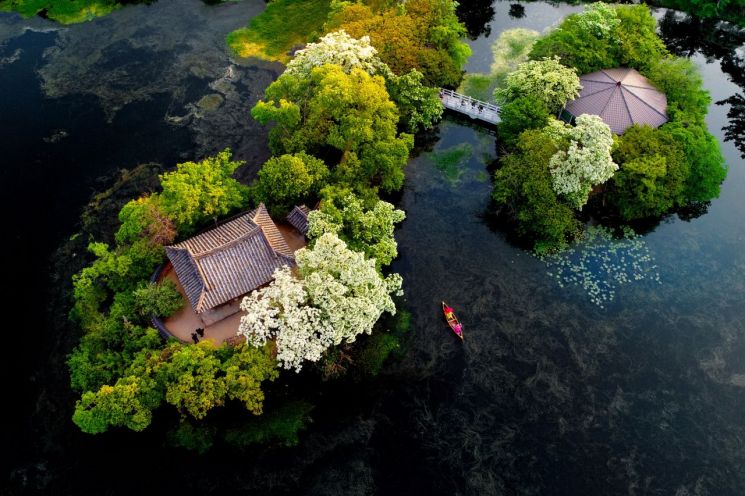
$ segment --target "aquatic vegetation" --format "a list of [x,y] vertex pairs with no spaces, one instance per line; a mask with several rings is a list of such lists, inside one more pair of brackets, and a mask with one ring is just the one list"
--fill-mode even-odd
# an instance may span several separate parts
[[504,85],[507,75],[514,70],[521,63],[526,62],[533,45],[540,37],[540,32],[523,28],[516,28],[503,31],[492,45],[493,59],[489,74],[475,73],[466,74],[458,90],[459,92],[484,101],[491,101],[495,89]]
[[98,17],[106,15],[120,8],[125,3],[138,3],[136,2],[125,2],[117,0],[67,0],[63,1],[47,0],[0,0],[0,11],[16,12],[26,17],[38,15],[57,21],[63,24],[70,24],[88,21]]
[[330,2],[326,0],[274,0],[268,4],[265,11],[257,17],[252,18],[247,27],[236,30],[228,35],[227,42],[231,49],[241,57],[255,57],[272,61],[287,62],[290,58],[290,51],[296,46],[301,45],[319,35],[330,11]]
[[463,167],[468,160],[472,157],[473,153],[472,145],[468,143],[461,143],[461,144],[450,147],[440,151],[436,151],[431,154],[431,159],[434,164],[443,174],[446,180],[451,183],[457,183],[463,172]]
[[587,229],[581,239],[564,251],[543,258],[548,268],[548,275],[556,279],[560,287],[578,286],[585,291],[591,302],[602,308],[615,299],[617,287],[627,284],[644,281],[661,284],[660,274],[648,247],[643,238],[627,227],[622,228],[619,236],[609,227],[595,226]]

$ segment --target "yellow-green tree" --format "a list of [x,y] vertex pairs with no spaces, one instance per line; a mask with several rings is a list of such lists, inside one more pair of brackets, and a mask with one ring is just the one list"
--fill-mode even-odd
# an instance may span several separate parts
[[325,65],[312,69],[309,77],[284,74],[267,88],[264,102],[260,100],[252,110],[253,117],[263,124],[273,121],[275,125],[270,134],[270,145],[275,154],[306,152],[325,159],[331,165],[336,165],[331,180],[364,193],[377,190],[392,191],[399,189],[403,183],[403,170],[413,145],[413,136],[406,134],[397,135],[398,112],[387,92],[384,79],[379,76],[372,76],[360,69],[352,69],[348,74],[338,65]]

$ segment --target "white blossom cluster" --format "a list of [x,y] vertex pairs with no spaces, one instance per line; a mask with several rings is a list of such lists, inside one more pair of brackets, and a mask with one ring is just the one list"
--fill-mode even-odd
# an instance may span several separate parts
[[612,177],[619,166],[612,160],[610,151],[614,141],[610,129],[599,116],[584,114],[576,118],[576,126],[572,127],[555,120],[551,121],[546,129],[547,133],[558,141],[568,140],[569,145],[566,151],[560,150],[550,159],[549,166],[551,172],[554,191],[564,196],[579,210],[586,204],[592,186],[603,183]]
[[615,8],[603,2],[595,2],[587,6],[584,12],[577,14],[577,23],[586,31],[591,33],[598,38],[607,38],[615,28],[621,22],[617,15]]
[[617,237],[610,229],[598,226],[589,228],[581,241],[568,250],[543,258],[549,269],[548,275],[556,279],[560,287],[578,285],[586,292],[591,302],[602,308],[615,299],[617,287],[633,282],[649,281],[661,284],[660,274],[647,245],[641,237],[628,228],[624,229],[622,237]]
[[242,316],[238,334],[243,335],[250,344],[257,347],[263,346],[267,340],[275,340],[277,352],[277,360],[283,368],[300,370],[303,361],[318,361],[322,354],[332,343],[333,331],[323,318],[321,310],[309,305],[308,296],[301,281],[294,277],[289,267],[286,266],[274,272],[274,281],[268,286],[245,297],[241,304],[241,309],[246,313]]
[[275,340],[278,361],[281,367],[299,371],[304,361],[318,361],[325,350],[333,344],[354,341],[357,335],[370,332],[384,310],[394,315],[396,310],[391,295],[400,291],[402,280],[397,273],[383,279],[375,269],[375,261],[366,259],[363,254],[352,251],[333,232],[320,236],[312,250],[305,248],[296,253],[299,277],[295,278],[289,268],[278,269],[274,274],[275,280],[266,287],[245,297],[240,307],[246,313],[242,316],[238,334],[244,336],[249,344],[260,347],[268,340]]
[[348,249],[345,243],[334,234],[328,233],[318,238],[313,250],[303,249],[296,253],[298,268],[312,302],[324,311],[324,316],[334,329],[334,344],[354,341],[357,335],[364,333],[370,334],[375,323],[384,311],[395,314],[396,308],[390,294],[400,291],[402,279],[397,273],[384,279],[376,272],[374,259],[365,259],[364,254]]
[[516,69],[507,75],[506,87],[497,89],[494,95],[497,101],[508,102],[523,96],[530,97],[543,102],[549,110],[556,111],[562,108],[568,101],[572,100],[578,96],[582,87],[575,69],[563,66],[558,57],[530,61],[519,64]]
[[348,73],[354,68],[359,68],[371,75],[379,74],[385,76],[391,72],[388,66],[381,61],[377,54],[377,50],[371,45],[368,35],[356,40],[343,30],[328,33],[316,43],[310,43],[303,49],[298,51],[287,66],[285,73],[290,75],[303,76],[310,74],[312,69],[328,64],[338,65]]

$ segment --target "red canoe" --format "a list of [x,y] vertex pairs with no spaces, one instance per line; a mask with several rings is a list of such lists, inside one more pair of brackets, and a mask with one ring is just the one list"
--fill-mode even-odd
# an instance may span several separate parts
[[448,323],[452,331],[462,340],[464,339],[462,325],[457,318],[454,313],[452,308],[450,307],[443,301],[442,304],[443,312]]

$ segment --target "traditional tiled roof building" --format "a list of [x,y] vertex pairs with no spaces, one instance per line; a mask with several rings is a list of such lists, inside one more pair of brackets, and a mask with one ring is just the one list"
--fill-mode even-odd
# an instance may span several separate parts
[[293,210],[290,212],[286,218],[287,222],[297,229],[301,234],[306,235],[309,227],[308,220],[308,216],[310,211],[308,207],[304,205],[295,206]]
[[635,124],[657,127],[667,122],[667,97],[652,85],[649,80],[632,68],[617,68],[603,70],[581,76],[582,89],[580,95],[574,100],[566,104],[566,110],[573,118],[586,113],[600,116],[613,132],[620,135],[629,127]]
[[295,266],[293,254],[262,203],[258,208],[175,245],[166,247],[166,253],[190,303],[196,313],[200,314],[229,302],[270,282],[276,269],[286,265]]

